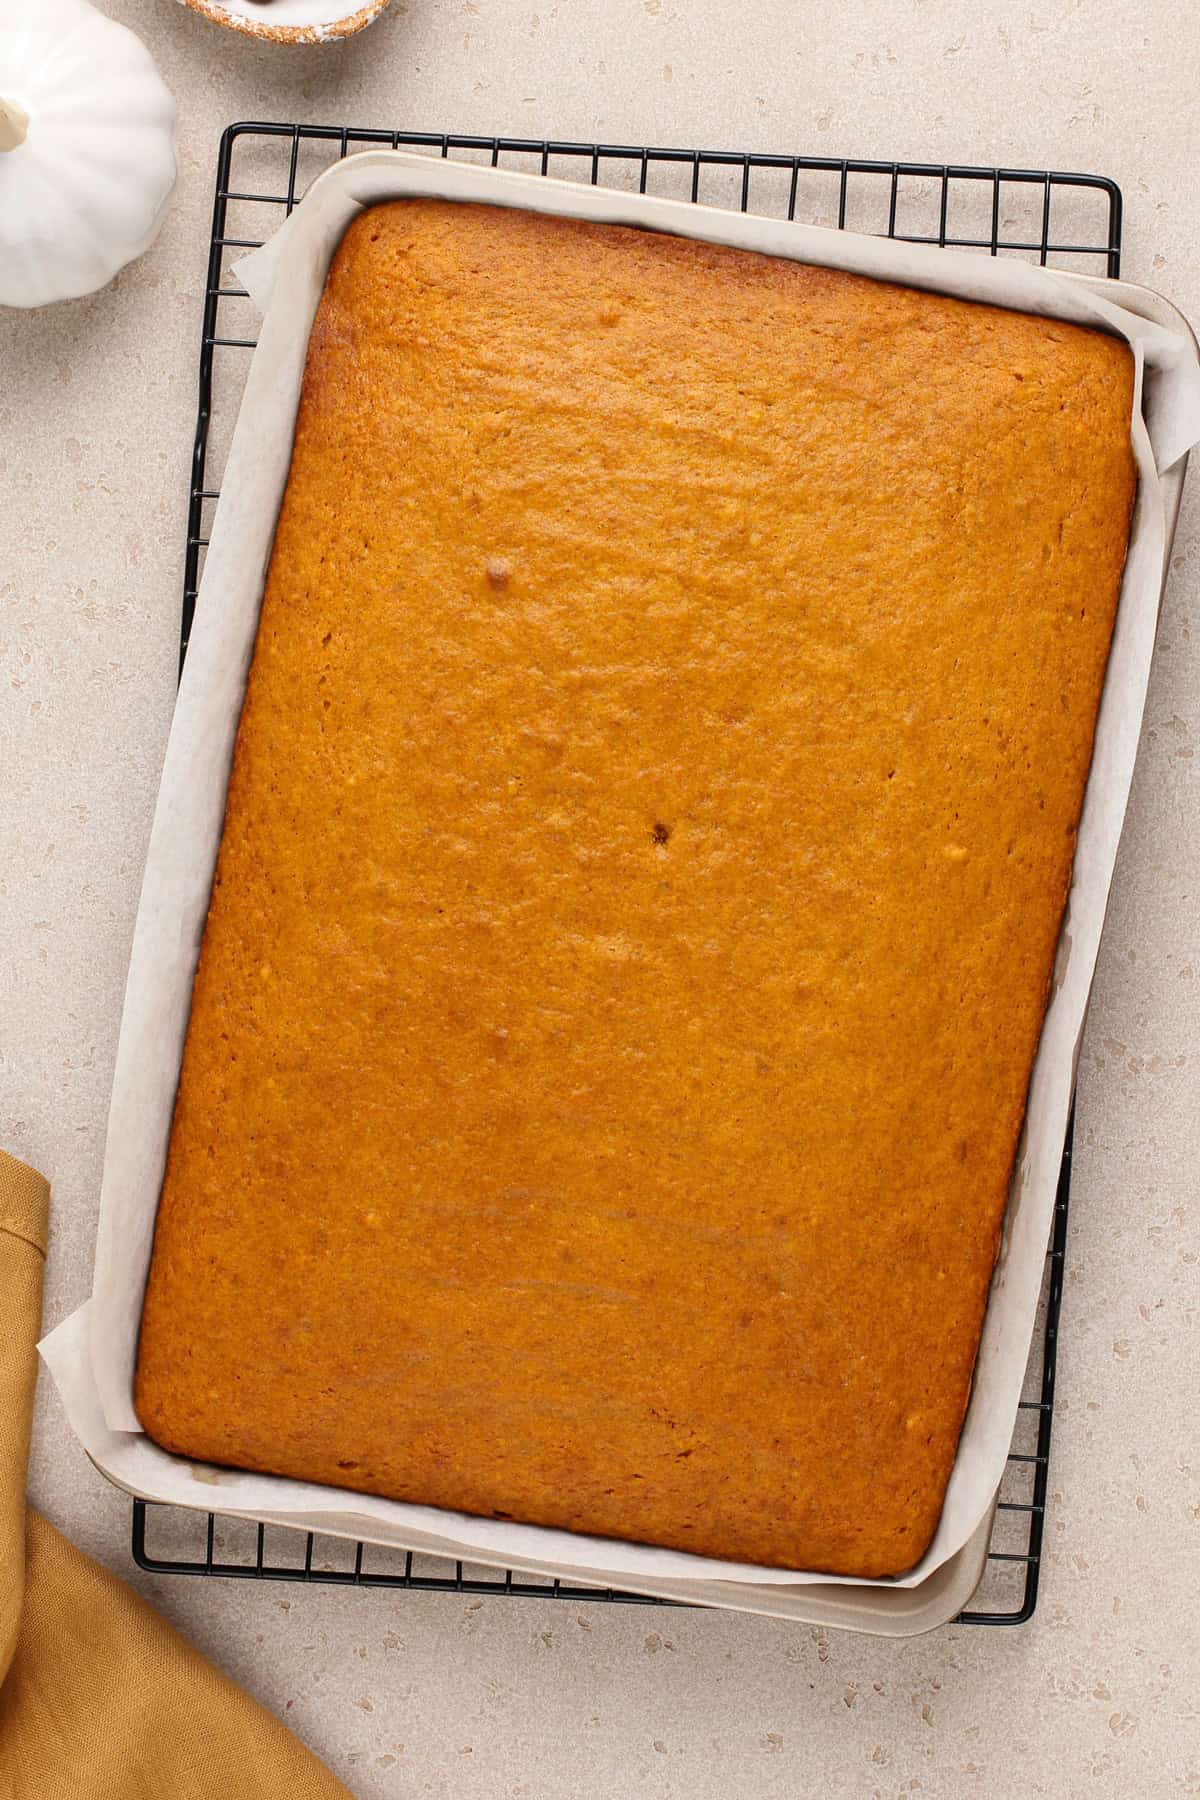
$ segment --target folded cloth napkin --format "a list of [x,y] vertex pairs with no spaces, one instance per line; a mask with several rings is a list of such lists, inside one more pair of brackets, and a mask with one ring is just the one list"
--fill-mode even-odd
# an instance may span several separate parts
[[223,1676],[130,1589],[67,1542],[50,1524],[25,1505],[24,1490],[34,1392],[49,1190],[41,1175],[0,1151],[0,1800],[283,1800],[349,1800],[348,1791],[278,1722]]

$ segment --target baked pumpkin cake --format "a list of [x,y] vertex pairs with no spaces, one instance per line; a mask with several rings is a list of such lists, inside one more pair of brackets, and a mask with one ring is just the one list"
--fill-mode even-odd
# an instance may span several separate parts
[[340,244],[314,324],[195,985],[142,1323],[135,1404],[151,1437],[185,1456],[454,1509],[795,1568],[879,1577],[914,1565],[934,1532],[960,1431],[1071,868],[1134,497],[1128,347],[1087,329],[686,239],[483,206],[410,199],[365,210]]

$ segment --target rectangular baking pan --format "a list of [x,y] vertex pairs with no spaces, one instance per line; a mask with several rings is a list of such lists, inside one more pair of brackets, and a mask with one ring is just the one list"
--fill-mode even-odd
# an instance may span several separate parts
[[[780,1609],[782,1616],[811,1618],[812,1622],[876,1631],[886,1635],[907,1635],[943,1622],[959,1611],[975,1587],[985,1564],[991,1520],[989,1516],[961,1551],[918,1588],[862,1590],[816,1584],[803,1587],[805,1613],[797,1613],[793,1605]],[[1189,329],[1176,310],[1158,296],[1128,284],[1083,279],[1099,291],[1107,292],[1129,309],[1178,331]],[[1182,486],[1184,465],[1180,464],[1164,479],[1163,492],[1168,514],[1168,554]],[[697,1600],[696,1585],[659,1581],[646,1589],[666,1598]],[[720,1604],[736,1608],[748,1604],[735,1593],[737,1583],[721,1582]],[[754,1589],[751,1609],[763,1611],[764,1590]],[[779,1596],[796,1597],[796,1590],[779,1589]],[[620,1584],[629,1587],[628,1579],[623,1577]],[[869,1595],[871,1606],[863,1606]]]

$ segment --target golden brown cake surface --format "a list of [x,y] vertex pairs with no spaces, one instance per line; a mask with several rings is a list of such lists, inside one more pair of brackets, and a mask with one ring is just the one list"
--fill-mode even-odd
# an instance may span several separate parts
[[346,233],[318,312],[228,798],[224,836],[196,984],[144,1314],[135,1398],[150,1435],[186,1455],[429,1503],[770,1564],[873,1575],[910,1567],[934,1531],[960,1429],[1061,915],[1125,549],[1133,484],[1130,356],[1122,343],[1073,327],[690,241],[497,209],[412,200],[369,210]]

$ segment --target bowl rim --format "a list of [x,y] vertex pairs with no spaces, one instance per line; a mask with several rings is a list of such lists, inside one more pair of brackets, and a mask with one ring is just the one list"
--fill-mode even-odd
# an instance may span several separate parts
[[249,37],[280,44],[321,44],[345,38],[356,33],[374,21],[389,4],[391,0],[366,0],[353,11],[339,19],[328,22],[305,25],[272,25],[267,16],[261,21],[230,13],[221,0],[183,0],[189,8],[211,22]]

